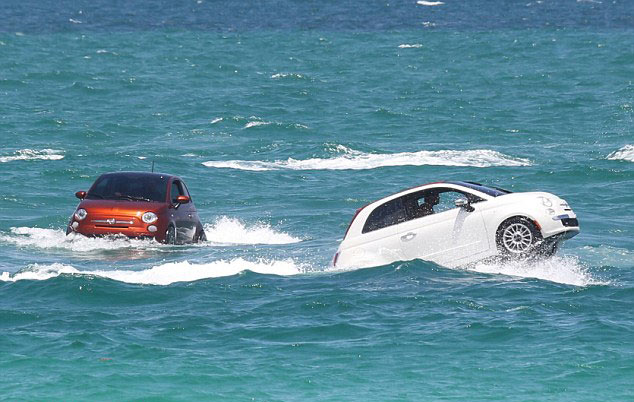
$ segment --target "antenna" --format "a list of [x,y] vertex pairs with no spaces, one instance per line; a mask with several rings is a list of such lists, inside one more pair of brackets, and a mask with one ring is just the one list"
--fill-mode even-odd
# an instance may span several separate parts
[[151,167],[152,174],[154,171],[154,163],[155,163],[153,159],[152,161],[152,169]]

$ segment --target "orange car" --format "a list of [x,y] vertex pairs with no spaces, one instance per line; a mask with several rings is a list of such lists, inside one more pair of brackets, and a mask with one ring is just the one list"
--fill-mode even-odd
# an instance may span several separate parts
[[177,244],[202,241],[207,240],[192,199],[184,182],[178,177],[164,174],[140,172],[115,172],[101,175],[87,192],[79,191],[75,194],[81,201],[70,219],[67,230],[67,234],[75,232],[87,236],[101,236],[121,234],[134,238],[152,238],[168,244]]

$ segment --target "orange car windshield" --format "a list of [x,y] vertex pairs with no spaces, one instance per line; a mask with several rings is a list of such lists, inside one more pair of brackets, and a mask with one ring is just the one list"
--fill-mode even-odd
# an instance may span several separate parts
[[87,193],[86,198],[92,199],[126,200],[131,201],[164,202],[166,199],[166,192],[168,177],[156,174],[130,173],[117,173],[113,174],[106,174],[99,177]]

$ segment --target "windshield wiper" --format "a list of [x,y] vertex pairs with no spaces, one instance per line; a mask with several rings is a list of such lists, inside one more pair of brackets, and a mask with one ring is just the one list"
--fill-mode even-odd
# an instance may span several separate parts
[[143,201],[150,202],[151,200],[147,198],[139,196],[134,196],[123,194],[118,196],[119,199],[126,199],[136,201]]

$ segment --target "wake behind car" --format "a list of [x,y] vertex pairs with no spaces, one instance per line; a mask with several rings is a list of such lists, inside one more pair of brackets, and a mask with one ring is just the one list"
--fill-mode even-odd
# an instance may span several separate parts
[[101,175],[87,192],[79,191],[74,195],[81,200],[70,219],[67,230],[67,235],[74,232],[87,236],[101,236],[121,234],[132,238],[153,238],[160,242],[171,244],[177,244],[202,241],[206,240],[204,231],[193,202],[184,181],[179,177],[165,174],[141,172],[115,172]]
[[575,214],[566,201],[552,194],[544,192],[525,192],[517,193],[472,182],[455,181],[432,183],[416,187],[391,195],[360,208],[353,218],[334,258],[333,264],[337,267],[360,266],[378,266],[401,260],[423,259],[449,267],[462,266],[493,257],[516,259],[554,254],[561,243],[579,233],[579,225]]

